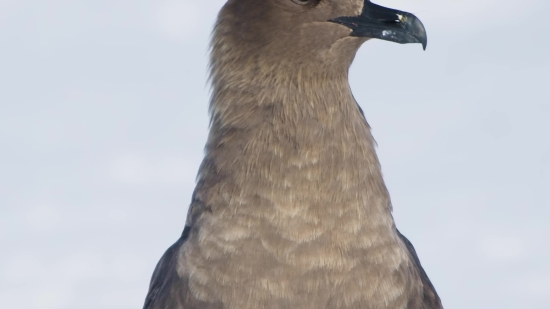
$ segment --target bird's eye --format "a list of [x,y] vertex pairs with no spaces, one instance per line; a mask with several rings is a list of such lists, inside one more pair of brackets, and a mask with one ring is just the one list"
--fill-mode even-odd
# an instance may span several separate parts
[[290,0],[293,2],[299,5],[305,5],[311,2],[311,0]]

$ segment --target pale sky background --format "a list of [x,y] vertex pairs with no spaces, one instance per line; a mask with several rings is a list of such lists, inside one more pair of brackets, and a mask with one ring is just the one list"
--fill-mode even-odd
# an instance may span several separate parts
[[[207,46],[212,25],[223,0],[92,0],[0,0],[0,303],[2,308],[45,309],[120,309],[141,308],[153,269],[164,250],[180,236],[206,137],[208,123]],[[401,45],[380,41],[368,41],[361,49],[351,70],[351,87],[373,128],[398,227],[410,238],[447,309],[527,308],[550,309],[550,29],[548,0],[380,0],[376,3],[417,13],[428,30],[429,42],[426,53],[417,45]]]

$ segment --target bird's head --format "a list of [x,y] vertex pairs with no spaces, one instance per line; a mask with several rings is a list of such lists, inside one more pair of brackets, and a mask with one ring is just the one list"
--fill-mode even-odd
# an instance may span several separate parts
[[323,72],[347,72],[359,47],[368,39],[375,38],[400,43],[421,43],[425,49],[427,43],[426,32],[420,20],[413,14],[376,5],[369,0],[229,0],[220,12],[214,32],[212,47],[212,66],[214,70],[221,64],[228,70],[239,70],[239,66],[250,68],[249,74],[273,74],[274,65],[281,71],[289,71],[307,68],[307,71],[317,71],[321,68]]

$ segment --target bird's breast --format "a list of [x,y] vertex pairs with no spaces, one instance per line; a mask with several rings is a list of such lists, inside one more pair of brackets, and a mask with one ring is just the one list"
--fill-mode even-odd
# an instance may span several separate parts
[[330,308],[384,308],[379,306],[388,302],[401,303],[410,286],[409,259],[405,250],[394,233],[393,222],[388,209],[389,198],[383,192],[368,188],[370,179],[357,180],[357,171],[337,171],[329,178],[319,175],[312,161],[296,161],[303,165],[295,173],[288,171],[277,185],[258,179],[250,184],[254,189],[228,185],[224,199],[227,207],[216,209],[202,216],[196,223],[198,229],[188,241],[183,252],[183,276],[189,276],[190,287],[198,298],[221,300],[231,308],[302,308],[307,309]]
[[220,300],[230,308],[240,309],[277,308],[331,309],[342,308],[386,308],[386,304],[396,303],[391,308],[405,308],[400,306],[411,292],[415,278],[410,269],[409,258],[401,244],[394,239],[381,237],[390,233],[382,231],[383,227],[367,228],[361,224],[349,213],[330,219],[323,223],[315,219],[298,216],[291,218],[285,216],[277,217],[253,218],[242,216],[230,222],[222,220],[204,220],[200,231],[190,239],[182,251],[180,275],[188,276],[191,290],[197,298],[205,301]]

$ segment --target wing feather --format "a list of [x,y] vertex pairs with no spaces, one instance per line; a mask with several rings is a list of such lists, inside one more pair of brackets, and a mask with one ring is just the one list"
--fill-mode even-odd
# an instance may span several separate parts
[[421,264],[415,249],[411,242],[402,234],[397,230],[399,236],[406,246],[411,256],[421,278],[423,286],[423,290],[422,309],[443,309],[441,301],[433,285],[427,275]]

